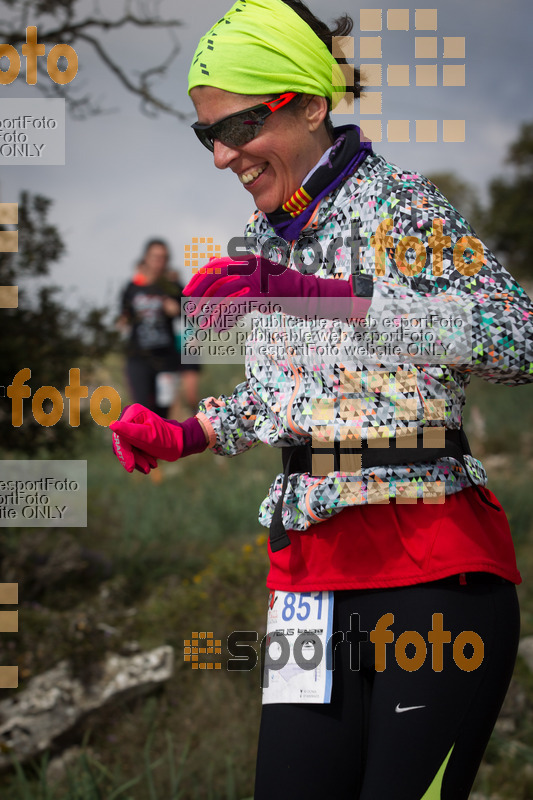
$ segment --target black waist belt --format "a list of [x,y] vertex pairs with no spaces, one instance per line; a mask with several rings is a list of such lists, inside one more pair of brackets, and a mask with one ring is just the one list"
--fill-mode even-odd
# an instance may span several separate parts
[[[452,457],[461,464],[470,483],[476,490],[484,503],[499,511],[499,507],[490,502],[481,489],[471,479],[464,459],[464,455],[472,455],[464,429],[445,430],[445,447],[423,448],[423,433],[417,433],[417,449],[394,446],[386,448],[369,448],[366,440],[362,441],[360,446],[356,448],[342,447],[342,454],[354,453],[361,456],[362,468],[435,461],[445,457]],[[284,527],[282,520],[283,501],[287,487],[289,475],[295,473],[308,473],[312,475],[312,464],[313,448],[310,444],[282,448],[282,458],[284,474],[281,494],[274,511],[270,527],[270,546],[273,553],[290,545],[290,539]],[[315,448],[315,454],[334,455],[334,472],[340,472],[341,442],[333,442],[329,448],[325,447]],[[398,444],[396,439],[391,439],[390,443]]]

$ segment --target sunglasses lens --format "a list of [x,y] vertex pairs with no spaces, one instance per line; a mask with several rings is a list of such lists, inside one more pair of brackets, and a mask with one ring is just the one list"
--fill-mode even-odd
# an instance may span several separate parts
[[196,128],[192,126],[195,133],[197,137],[201,144],[212,152],[213,152],[214,148],[214,143],[212,135],[211,130],[204,130]]
[[[253,109],[248,109],[230,116],[210,126],[192,126],[201,143],[212,152],[214,151],[214,142],[217,140],[229,147],[239,147],[253,140],[260,132],[264,123],[270,114],[292,101],[297,96],[296,94],[287,101],[290,94],[280,96],[283,101],[276,108],[271,108],[263,102]],[[281,99],[275,97],[276,101]]]
[[263,124],[263,120],[256,115],[247,111],[241,115],[237,115],[221,121],[212,128],[212,137],[220,141],[228,146],[234,146],[239,147],[253,140],[259,133]]

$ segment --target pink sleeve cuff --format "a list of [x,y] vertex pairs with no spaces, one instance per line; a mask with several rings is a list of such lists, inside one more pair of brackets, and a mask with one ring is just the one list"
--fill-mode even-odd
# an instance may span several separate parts
[[209,439],[207,447],[212,448],[216,443],[216,433],[208,417],[202,412],[197,412],[196,417],[203,425],[209,436]]

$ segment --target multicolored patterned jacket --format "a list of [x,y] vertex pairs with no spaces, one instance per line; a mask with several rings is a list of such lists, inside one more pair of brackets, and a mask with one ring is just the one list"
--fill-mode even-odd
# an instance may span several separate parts
[[[466,388],[472,373],[493,382],[515,385],[533,381],[533,306],[527,295],[487,248],[478,247],[469,269],[466,237],[475,237],[474,231],[431,182],[418,174],[404,172],[378,155],[370,154],[356,172],[321,202],[304,233],[313,235],[321,243],[317,276],[349,279],[353,256],[349,238],[358,227],[360,240],[359,271],[372,276],[374,293],[369,316],[378,308],[389,307],[396,319],[410,309],[444,299],[450,307],[471,311],[471,352],[463,364],[379,363],[293,363],[288,347],[283,357],[254,354],[246,362],[246,380],[237,386],[232,395],[204,399],[198,408],[216,436],[212,450],[219,455],[236,456],[261,442],[276,447],[308,443],[316,436],[343,440],[347,447],[356,435],[368,440],[383,439],[436,428],[460,428]],[[388,502],[388,498],[421,498],[433,501],[471,485],[460,463],[448,457],[426,464],[414,459],[407,464],[354,470],[348,459],[338,472],[326,470],[319,477],[301,473],[291,475],[284,500],[283,521],[286,529],[304,530],[352,504]],[[258,249],[275,235],[264,214],[256,211],[246,227],[245,235],[257,237]],[[280,492],[283,477],[280,470],[260,508],[259,523],[268,527]],[[471,480],[481,486],[487,482],[482,464],[472,456],[465,456]],[[292,320],[280,314],[273,335],[281,344]],[[380,255],[376,231],[383,220],[392,220],[381,228],[389,236]],[[419,262],[417,267],[409,268],[407,245],[415,246]],[[356,341],[361,327],[344,325],[343,332]],[[396,248],[404,237],[415,237],[427,247],[425,265],[422,245],[413,239]],[[289,267],[295,268],[292,254]],[[317,322],[314,330],[324,329]]]

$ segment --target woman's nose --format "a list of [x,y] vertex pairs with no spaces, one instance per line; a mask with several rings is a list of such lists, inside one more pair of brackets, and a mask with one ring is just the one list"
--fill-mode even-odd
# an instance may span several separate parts
[[224,169],[230,165],[233,159],[237,157],[239,153],[238,149],[227,145],[216,139],[214,141],[214,163],[217,168]]

